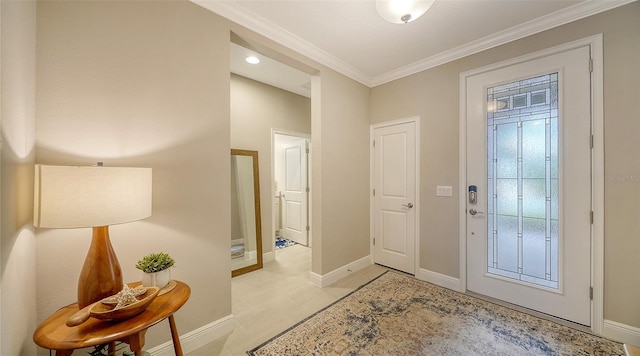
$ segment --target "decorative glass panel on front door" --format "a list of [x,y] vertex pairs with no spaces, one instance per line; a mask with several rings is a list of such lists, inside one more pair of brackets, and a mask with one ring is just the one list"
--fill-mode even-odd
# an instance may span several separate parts
[[558,288],[558,97],[558,73],[549,74],[492,87],[487,89],[488,112],[487,117],[488,169],[488,245],[487,265],[488,273],[554,289]]

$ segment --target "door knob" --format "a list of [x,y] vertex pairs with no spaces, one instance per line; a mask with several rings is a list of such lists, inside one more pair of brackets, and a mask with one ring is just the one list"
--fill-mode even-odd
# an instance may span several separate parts
[[471,208],[473,209],[469,209],[469,214],[473,216],[475,216],[477,214],[483,214],[485,213],[475,210],[477,209]]
[[403,207],[405,207],[409,209],[413,208],[413,204],[411,203],[407,203],[409,204],[402,204]]

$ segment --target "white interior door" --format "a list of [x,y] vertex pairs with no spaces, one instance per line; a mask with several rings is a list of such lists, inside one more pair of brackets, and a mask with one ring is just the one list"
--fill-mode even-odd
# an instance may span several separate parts
[[591,282],[591,139],[589,46],[575,49],[466,77],[466,136],[466,185],[477,187],[477,202],[467,200],[466,230],[467,248],[467,289],[585,325],[591,324],[590,286]]
[[283,237],[304,245],[308,245],[308,207],[307,202],[308,198],[307,161],[307,141],[304,139],[298,139],[283,144],[282,155],[283,153],[283,183],[282,218],[282,230]]
[[415,275],[415,240],[416,230],[415,226],[417,197],[416,190],[416,121],[402,123],[373,128],[373,171],[374,195],[373,200],[374,262]]

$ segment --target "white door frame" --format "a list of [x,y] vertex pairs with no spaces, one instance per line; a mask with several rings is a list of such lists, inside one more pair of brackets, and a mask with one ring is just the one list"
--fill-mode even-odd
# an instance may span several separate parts
[[375,155],[373,143],[374,141],[374,133],[375,129],[388,126],[392,126],[407,123],[414,123],[415,127],[415,196],[413,200],[415,202],[414,206],[415,212],[414,226],[415,230],[415,244],[414,249],[415,261],[414,276],[418,277],[420,269],[420,212],[421,205],[420,196],[420,153],[421,149],[420,140],[421,133],[420,126],[420,116],[414,116],[370,125],[370,217],[370,258],[371,264],[375,264],[374,251],[374,229],[375,225],[374,198],[373,194],[374,184],[374,167]]
[[592,207],[594,215],[592,227],[591,277],[593,290],[593,298],[591,304],[591,314],[592,318],[591,329],[595,334],[602,334],[604,323],[603,307],[604,267],[604,139],[603,112],[603,53],[602,34],[592,36],[512,59],[465,72],[460,74],[459,150],[459,202],[460,210],[459,214],[460,274],[460,291],[465,292],[467,288],[466,259],[467,252],[466,245],[466,174],[466,129],[466,78],[481,73],[565,51],[586,46],[590,46],[593,65],[591,76],[591,102],[593,143],[592,156]]

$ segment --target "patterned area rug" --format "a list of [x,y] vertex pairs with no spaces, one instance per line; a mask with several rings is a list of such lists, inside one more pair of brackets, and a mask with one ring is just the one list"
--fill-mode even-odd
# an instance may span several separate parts
[[484,355],[625,355],[621,344],[552,322],[460,293],[436,286],[396,272],[386,272],[378,278],[247,353],[251,355]]

